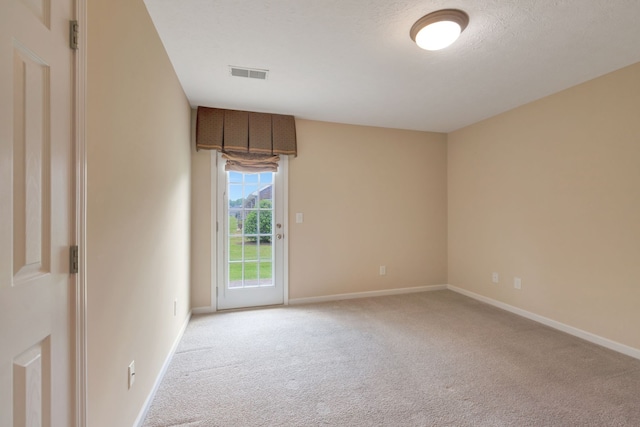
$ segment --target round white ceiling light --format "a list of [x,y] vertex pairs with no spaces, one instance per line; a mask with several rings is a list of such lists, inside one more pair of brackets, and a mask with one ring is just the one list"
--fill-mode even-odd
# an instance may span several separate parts
[[426,15],[419,19],[412,27],[410,31],[411,39],[421,48],[427,50],[440,50],[450,45],[457,40],[457,39],[468,24],[469,18],[465,12],[455,9],[444,9]]

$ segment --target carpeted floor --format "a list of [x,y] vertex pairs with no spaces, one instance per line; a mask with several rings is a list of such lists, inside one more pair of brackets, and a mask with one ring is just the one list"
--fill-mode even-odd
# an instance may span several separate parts
[[449,291],[439,291],[403,295],[225,313],[194,317],[188,327],[144,422],[144,426],[554,426],[640,426],[640,361],[581,340]]

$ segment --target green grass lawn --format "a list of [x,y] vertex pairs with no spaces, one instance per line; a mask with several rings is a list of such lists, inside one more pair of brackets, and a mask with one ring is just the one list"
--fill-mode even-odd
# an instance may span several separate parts
[[[260,254],[260,260],[271,261],[272,253],[272,247],[270,243],[245,242],[244,247],[244,260],[249,261],[258,261],[258,249]],[[243,260],[242,251],[243,251],[242,238],[240,237],[233,237],[229,239],[229,261],[238,261]]]
[[[243,263],[239,262],[237,263],[229,263],[229,281],[238,281],[242,279],[242,269],[244,265],[244,280],[254,280],[258,278],[258,262],[247,262]],[[268,279],[272,278],[272,262],[260,262],[260,279]]]
[[[229,238],[229,261],[240,261],[245,260],[245,262],[233,262],[229,264],[229,281],[237,281],[242,279],[242,270],[244,265],[244,276],[245,280],[253,280],[258,279],[258,250],[260,258],[260,279],[267,279],[272,278],[272,248],[271,243],[261,243],[249,241],[245,241],[243,245],[243,241],[242,237],[238,236]],[[232,235],[239,233],[237,229],[237,219],[231,215],[229,218],[229,234]],[[244,258],[243,255],[243,246],[244,246]]]

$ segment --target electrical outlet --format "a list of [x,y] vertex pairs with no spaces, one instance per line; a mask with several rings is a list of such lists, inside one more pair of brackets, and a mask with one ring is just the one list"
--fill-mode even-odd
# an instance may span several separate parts
[[492,275],[492,282],[497,284],[498,282],[499,284],[499,273],[495,272],[493,272]]
[[520,290],[522,285],[522,279],[518,277],[514,277],[514,288]]
[[386,266],[380,266],[379,269],[379,275],[382,276],[386,275]]
[[129,364],[128,369],[128,387],[130,390],[135,381],[135,361],[133,361]]

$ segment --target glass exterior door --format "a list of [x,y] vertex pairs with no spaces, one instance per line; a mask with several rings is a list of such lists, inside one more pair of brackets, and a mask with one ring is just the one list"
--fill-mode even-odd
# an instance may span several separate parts
[[219,173],[218,201],[223,207],[222,212],[223,224],[218,222],[219,255],[218,260],[218,309],[223,309],[280,304],[284,303],[284,295],[282,281],[282,256],[284,241],[281,206],[281,190],[282,172],[269,172],[253,173],[230,171],[224,172],[224,160],[219,159],[218,169]]

